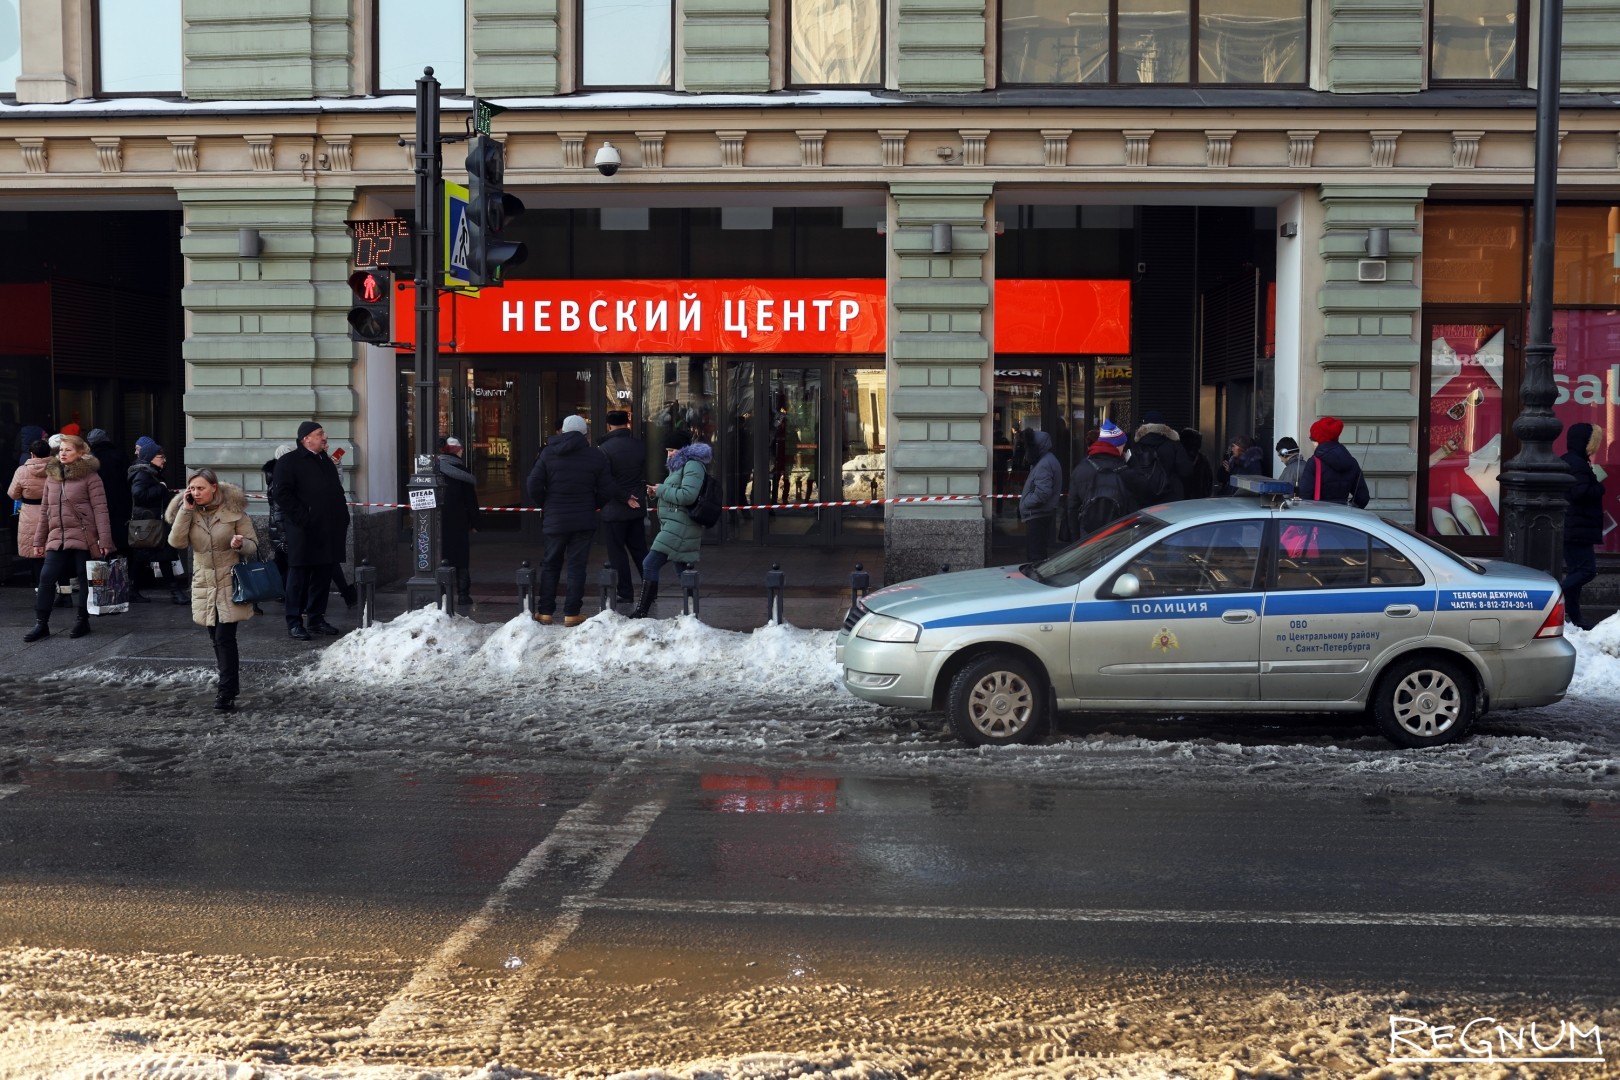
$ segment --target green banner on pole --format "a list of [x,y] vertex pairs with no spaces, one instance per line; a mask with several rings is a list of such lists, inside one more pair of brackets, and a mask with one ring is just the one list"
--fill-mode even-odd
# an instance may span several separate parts
[[493,117],[507,110],[506,107],[499,106],[480,98],[475,98],[474,128],[476,132],[488,136],[492,134],[490,125]]

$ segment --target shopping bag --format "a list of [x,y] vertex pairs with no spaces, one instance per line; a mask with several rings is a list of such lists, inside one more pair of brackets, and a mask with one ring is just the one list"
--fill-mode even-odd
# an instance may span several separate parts
[[165,523],[157,518],[149,519],[131,519],[127,526],[129,543],[131,547],[139,549],[150,549],[158,547],[163,541],[166,534]]
[[129,607],[129,574],[127,560],[121,556],[108,560],[91,560],[87,562],[86,574],[89,586],[88,603],[88,613],[94,615],[107,615],[127,612]]
[[232,602],[239,604],[259,603],[281,599],[284,594],[284,587],[278,570],[274,561],[252,560],[238,562],[232,568],[233,585]]

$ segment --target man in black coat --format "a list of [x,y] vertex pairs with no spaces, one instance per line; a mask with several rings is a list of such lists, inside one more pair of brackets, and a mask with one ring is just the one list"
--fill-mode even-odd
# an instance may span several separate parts
[[598,448],[609,460],[613,481],[621,491],[635,493],[625,498],[615,498],[603,506],[602,515],[606,536],[607,557],[617,575],[617,599],[624,603],[633,603],[635,599],[630,567],[634,566],[638,575],[647,552],[645,511],[638,495],[646,490],[646,444],[633,434],[629,412],[614,409],[605,415],[607,431]]
[[1187,497],[1187,489],[1192,476],[1192,460],[1180,443],[1180,432],[1166,423],[1162,414],[1155,410],[1150,410],[1143,414],[1143,423],[1136,429],[1129,463],[1131,467],[1151,471],[1152,459],[1157,458],[1163,469],[1158,474],[1162,479],[1156,487],[1152,482],[1145,485],[1148,489],[1145,505],[1180,500]]
[[438,461],[439,471],[446,481],[443,486],[444,502],[441,512],[441,556],[455,568],[459,605],[472,605],[470,567],[470,535],[477,529],[478,513],[475,478],[463,461],[464,447],[458,438],[448,437],[440,443]]
[[627,496],[615,485],[608,457],[588,443],[586,418],[577,414],[566,417],[560,432],[547,442],[526,482],[531,502],[541,508],[545,548],[535,617],[543,624],[552,624],[559,578],[566,566],[566,590],[563,613],[566,626],[575,626],[585,620],[582,610],[589,547],[596,531],[597,511],[610,501]]
[[1590,457],[1601,445],[1601,437],[1591,423],[1577,423],[1570,426],[1566,434],[1567,452],[1561,457],[1569,466],[1573,481],[1567,490],[1568,505],[1564,522],[1564,553],[1565,575],[1561,583],[1569,622],[1583,629],[1590,629],[1581,619],[1580,594],[1583,586],[1596,577],[1595,545],[1602,542],[1604,484],[1597,478]]
[[133,563],[133,553],[128,544],[127,527],[133,511],[133,501],[127,477],[130,461],[128,456],[118,448],[105,430],[94,427],[86,438],[91,452],[101,464],[99,472],[105,489],[109,520],[118,554]]
[[276,460],[272,482],[274,502],[281,510],[289,570],[285,587],[285,607],[289,636],[308,641],[313,633],[336,636],[342,633],[324,618],[334,569],[344,558],[350,516],[338,468],[326,453],[328,440],[321,424],[308,420],[299,426],[295,449]]

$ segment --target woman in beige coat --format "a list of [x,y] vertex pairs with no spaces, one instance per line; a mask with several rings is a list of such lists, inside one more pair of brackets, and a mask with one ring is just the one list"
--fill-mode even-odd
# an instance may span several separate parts
[[7,492],[8,497],[21,503],[17,532],[17,547],[19,557],[32,564],[32,581],[36,587],[44,555],[43,548],[35,546],[35,533],[40,516],[46,482],[46,465],[52,456],[47,442],[40,438],[29,446],[30,459],[18,466]]
[[215,649],[218,672],[218,686],[214,709],[224,712],[232,711],[239,691],[239,664],[236,625],[253,617],[252,605],[232,602],[234,582],[232,568],[240,561],[257,557],[256,533],[246,509],[245,497],[240,487],[221,483],[211,469],[199,469],[192,475],[184,491],[172,499],[163,517],[172,525],[167,542],[175,549],[192,549],[191,599],[193,620],[207,629]]

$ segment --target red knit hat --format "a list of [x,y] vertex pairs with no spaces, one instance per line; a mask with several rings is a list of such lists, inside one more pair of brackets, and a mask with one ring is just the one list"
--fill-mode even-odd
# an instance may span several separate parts
[[1331,416],[1324,416],[1311,425],[1309,433],[1312,441],[1319,443],[1338,440],[1343,432],[1344,428],[1343,422]]
[[60,429],[60,434],[67,435],[79,436],[82,432],[79,424],[75,422],[69,422]]

